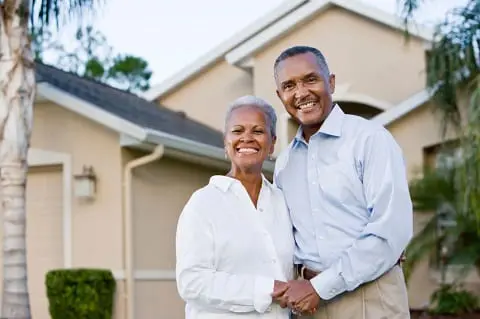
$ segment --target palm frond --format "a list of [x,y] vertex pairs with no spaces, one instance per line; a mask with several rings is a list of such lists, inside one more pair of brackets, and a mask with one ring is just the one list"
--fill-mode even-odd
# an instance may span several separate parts
[[414,236],[406,250],[406,260],[403,266],[406,280],[408,281],[414,269],[420,262],[424,260],[425,256],[431,254],[434,250],[437,245],[438,241],[437,231],[438,219],[435,214],[418,233]]
[[38,25],[42,27],[50,26],[53,22],[58,27],[71,19],[78,17],[84,18],[88,16],[92,16],[99,7],[100,5],[104,3],[104,0],[32,0],[31,3],[30,15],[31,25]]
[[456,168],[447,166],[433,170],[426,170],[422,177],[411,181],[410,186],[411,197],[416,211],[437,211],[440,207],[446,203],[454,205],[456,198],[455,194],[456,176]]
[[427,86],[434,91],[435,108],[443,115],[442,131],[445,135],[446,129],[450,124],[457,128],[461,125],[460,114],[458,106],[458,87],[472,81],[478,74],[480,70],[480,55],[479,51],[480,35],[480,2],[477,0],[469,0],[465,7],[453,8],[446,16],[445,20],[436,27],[434,38],[431,49],[428,54],[427,69]]

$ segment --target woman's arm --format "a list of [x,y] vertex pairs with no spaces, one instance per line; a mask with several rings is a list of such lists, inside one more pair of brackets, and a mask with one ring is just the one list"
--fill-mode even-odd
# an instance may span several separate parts
[[255,311],[262,313],[266,311],[273,301],[271,295],[274,289],[275,282],[273,278],[258,276],[228,273],[216,270],[214,265],[215,255],[215,245],[212,226],[208,218],[208,213],[198,208],[194,201],[190,201],[184,209],[178,222],[176,240],[176,256],[177,260],[176,271],[177,287],[180,295],[185,301],[207,307],[234,312],[251,312]]

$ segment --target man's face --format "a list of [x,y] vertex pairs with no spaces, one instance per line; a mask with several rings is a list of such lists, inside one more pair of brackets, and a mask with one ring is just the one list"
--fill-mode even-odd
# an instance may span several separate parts
[[335,76],[327,74],[321,67],[318,62],[316,56],[312,53],[305,53],[290,57],[279,63],[277,67],[277,75],[276,79],[277,89],[277,94],[284,105],[287,112],[302,125],[307,126],[316,126],[321,124],[328,115],[332,108],[332,96],[335,86]]

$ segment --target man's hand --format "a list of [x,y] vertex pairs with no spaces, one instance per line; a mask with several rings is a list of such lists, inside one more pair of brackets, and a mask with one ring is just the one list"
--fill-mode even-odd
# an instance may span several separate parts
[[274,282],[274,290],[272,293],[272,300],[276,302],[283,308],[287,307],[287,300],[284,294],[287,290],[289,285],[285,282],[276,280]]
[[288,282],[288,287],[287,291],[283,295],[287,300],[287,306],[293,310],[299,313],[311,313],[315,312],[319,305],[321,300],[311,283],[307,280],[292,280]]

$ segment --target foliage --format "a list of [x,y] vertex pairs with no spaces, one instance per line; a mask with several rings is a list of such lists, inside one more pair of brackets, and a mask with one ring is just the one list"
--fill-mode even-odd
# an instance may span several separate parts
[[75,47],[68,49],[60,43],[61,42],[54,38],[49,30],[33,29],[32,34],[34,52],[37,61],[43,62],[46,60],[45,55],[57,56],[56,67],[75,74],[108,84],[127,91],[146,91],[150,86],[150,80],[152,73],[149,69],[148,62],[141,58],[133,55],[125,54],[118,54],[114,55],[113,50],[108,44],[105,36],[100,32],[89,25],[85,27],[79,27],[75,34]]
[[55,24],[57,28],[58,28],[65,23],[75,18],[84,19],[89,16],[93,16],[95,12],[104,2],[104,0],[31,0],[30,3],[29,13],[28,15],[31,21],[30,26],[43,28]]
[[440,165],[437,169],[426,170],[422,177],[412,180],[410,184],[410,190],[414,208],[418,212],[429,212],[434,214],[415,236],[410,243],[406,253],[405,272],[408,279],[414,267],[427,255],[431,255],[435,260],[438,266],[447,266],[453,264],[466,271],[473,266],[477,266],[480,271],[480,235],[478,231],[476,215],[470,209],[472,205],[465,205],[465,200],[470,192],[464,180],[465,176],[465,166],[471,162],[463,158],[451,165]]
[[[412,181],[411,186],[411,194],[417,211],[433,211],[433,216],[424,227],[412,240],[407,250],[406,274],[409,276],[413,268],[424,256],[436,251],[442,252],[441,256],[433,256],[445,267],[452,263],[464,265],[464,269],[474,265],[480,270],[480,0],[467,0],[466,6],[451,9],[443,21],[436,26],[431,48],[427,53],[427,77],[426,86],[432,92],[434,110],[441,115],[441,133],[444,138],[448,128],[457,133],[463,157],[458,165],[444,167],[433,171],[427,171],[422,178]],[[409,26],[414,14],[424,2],[423,0],[401,0],[405,25]],[[439,227],[440,220],[445,220],[444,213],[448,213],[453,224],[447,227]],[[462,95],[470,97],[466,103],[460,99]]]
[[46,276],[46,281],[47,295],[49,302],[49,311],[52,319],[76,319],[80,318],[101,319],[107,319],[112,318],[114,298],[116,287],[116,282],[110,270],[96,269],[59,269],[49,271]]
[[439,289],[434,292],[431,297],[432,306],[428,311],[433,314],[452,315],[458,315],[472,313],[480,309],[479,306],[479,299],[471,292],[461,289],[453,285],[442,285]]
[[131,91],[135,89],[139,89],[143,91],[147,90],[150,86],[149,85],[149,81],[153,72],[148,71],[148,62],[141,58],[129,55],[121,56],[120,55],[115,58],[112,66],[108,69],[107,73],[109,78],[115,79],[116,82],[122,85],[126,86],[126,90]]

